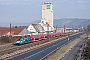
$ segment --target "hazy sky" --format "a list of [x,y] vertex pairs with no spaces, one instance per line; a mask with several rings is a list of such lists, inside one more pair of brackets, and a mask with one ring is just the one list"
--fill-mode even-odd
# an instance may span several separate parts
[[90,18],[90,0],[0,0],[0,22],[19,22],[24,23],[22,22],[28,23],[36,20],[40,20],[41,18],[41,11],[42,3],[47,2],[51,2],[54,6],[54,19],[67,18]]

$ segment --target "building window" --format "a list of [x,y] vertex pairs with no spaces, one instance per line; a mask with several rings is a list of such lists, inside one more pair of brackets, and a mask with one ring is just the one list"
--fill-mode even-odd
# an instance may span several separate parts
[[42,21],[42,24],[44,24],[44,21]]
[[47,9],[50,9],[50,5],[47,5]]
[[31,28],[30,30],[32,30]]

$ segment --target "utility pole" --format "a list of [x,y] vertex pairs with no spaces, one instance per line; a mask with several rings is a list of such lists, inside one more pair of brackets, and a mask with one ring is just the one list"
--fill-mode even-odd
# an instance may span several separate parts
[[[49,24],[47,22],[47,37],[48,35],[49,36],[49,28]],[[49,41],[49,39],[50,38],[48,36],[48,39]]]
[[64,37],[65,35],[65,24],[64,26]]
[[55,34],[57,31],[57,27],[56,25],[56,29]]
[[11,22],[10,24],[10,37],[11,35]]
[[10,24],[10,35],[9,36],[10,38],[9,43],[11,40],[11,36],[12,38],[11,33],[11,22]]
[[72,25],[72,35],[74,31],[73,26]]

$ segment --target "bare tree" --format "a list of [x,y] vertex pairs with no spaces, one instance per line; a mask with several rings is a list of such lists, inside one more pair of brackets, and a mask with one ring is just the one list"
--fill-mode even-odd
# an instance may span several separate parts
[[89,35],[90,35],[90,24],[89,24],[86,30],[86,34]]

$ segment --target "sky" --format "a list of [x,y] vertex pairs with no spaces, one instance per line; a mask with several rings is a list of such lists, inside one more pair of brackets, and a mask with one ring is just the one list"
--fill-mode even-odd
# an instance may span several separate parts
[[90,19],[90,0],[0,0],[0,22],[14,22],[27,23],[32,22],[38,20],[42,19],[41,18],[41,12],[42,4],[45,2],[51,2],[53,4],[54,8],[54,19],[69,18],[85,18]]

